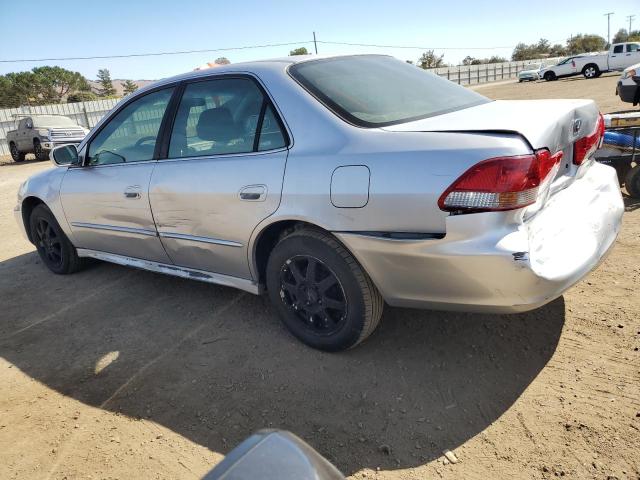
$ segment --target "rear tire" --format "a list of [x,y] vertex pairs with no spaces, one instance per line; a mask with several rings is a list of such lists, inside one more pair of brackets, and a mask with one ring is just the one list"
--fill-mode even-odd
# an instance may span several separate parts
[[598,66],[595,64],[588,64],[583,68],[582,72],[583,76],[587,79],[590,79],[597,78],[601,73]]
[[626,189],[629,195],[633,198],[640,199],[640,165],[637,165],[626,173],[625,182]]
[[546,72],[543,77],[545,81],[553,81],[557,79],[557,77],[555,73],[551,71],[547,72]]
[[308,228],[303,228],[294,231],[283,237],[274,248],[267,262],[266,281],[270,299],[288,330],[297,338],[310,347],[326,351],[339,351],[354,347],[368,337],[379,324],[384,304],[382,297],[367,274],[349,252],[333,237],[319,230]]
[[14,162],[23,162],[25,159],[25,153],[19,151],[16,144],[12,142],[10,145],[10,151],[12,158]]
[[64,233],[52,213],[43,203],[35,207],[32,212],[29,221],[31,237],[40,257],[44,263],[53,273],[60,274],[70,274],[80,269],[82,265],[82,261],[78,256],[75,248]]

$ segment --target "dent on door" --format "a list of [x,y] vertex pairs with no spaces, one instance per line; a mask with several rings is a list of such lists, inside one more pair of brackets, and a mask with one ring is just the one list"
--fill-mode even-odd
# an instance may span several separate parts
[[247,248],[251,234],[257,225],[276,210],[279,205],[287,150],[259,154],[159,161],[152,176],[149,193],[151,205],[161,241],[171,260],[177,265],[247,279],[251,278],[248,261]]

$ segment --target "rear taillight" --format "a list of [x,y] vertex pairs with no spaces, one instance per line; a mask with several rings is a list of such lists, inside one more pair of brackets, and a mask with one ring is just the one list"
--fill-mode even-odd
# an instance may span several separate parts
[[439,198],[438,204],[441,209],[447,211],[465,211],[470,212],[510,210],[524,207],[535,203],[540,185],[560,162],[563,154],[559,152],[553,155],[546,148],[528,155],[492,158],[481,162],[470,168],[449,187]]
[[601,113],[599,115],[595,130],[589,135],[579,139],[575,142],[574,147],[573,163],[576,165],[581,165],[588,156],[600,147],[604,136],[605,128],[604,119]]

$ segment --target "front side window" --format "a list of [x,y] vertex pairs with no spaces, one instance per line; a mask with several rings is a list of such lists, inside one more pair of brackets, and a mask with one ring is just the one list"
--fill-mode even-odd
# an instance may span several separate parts
[[268,150],[285,146],[283,133],[269,103],[255,82],[247,78],[221,78],[188,84],[184,92],[177,111],[169,145],[169,158],[175,158],[245,153],[261,150]]
[[143,96],[130,103],[113,117],[109,121],[91,141],[88,152],[88,165],[96,165],[126,163],[152,160],[154,155],[155,147],[162,120],[173,92],[173,88],[167,88]]
[[417,67],[387,56],[365,55],[306,61],[292,65],[289,69],[289,74],[321,102],[344,120],[362,127],[378,127],[416,120],[450,112],[489,102],[490,100],[479,94]]
[[623,53],[623,50],[624,46],[622,45],[616,45],[614,48],[613,53]]

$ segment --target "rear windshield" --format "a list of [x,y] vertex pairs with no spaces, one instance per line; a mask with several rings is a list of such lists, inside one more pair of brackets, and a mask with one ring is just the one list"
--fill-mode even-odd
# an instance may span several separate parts
[[366,55],[314,60],[292,65],[289,70],[290,75],[326,106],[346,121],[361,127],[381,127],[420,119],[454,111],[491,101],[483,96],[419,68],[388,56]]

